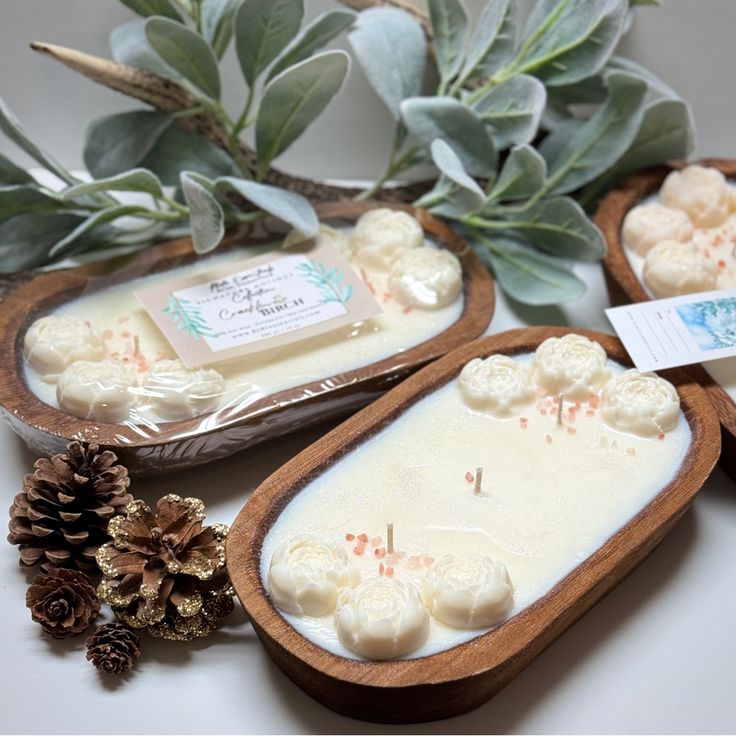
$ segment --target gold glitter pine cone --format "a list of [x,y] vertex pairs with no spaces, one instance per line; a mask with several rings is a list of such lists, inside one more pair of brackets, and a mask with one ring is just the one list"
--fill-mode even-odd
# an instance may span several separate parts
[[20,546],[20,565],[31,566],[41,561],[42,570],[60,567],[96,572],[95,554],[100,545],[108,540],[107,525],[133,498],[128,489],[130,481],[127,469],[119,463],[116,455],[110,451],[100,451],[96,444],[85,445],[73,441],[67,447],[67,451],[49,458],[41,458],[36,461],[33,473],[25,476],[21,493],[17,494],[10,509],[8,542]]
[[140,655],[140,639],[137,633],[123,623],[107,623],[98,627],[88,639],[86,659],[92,663],[98,671],[104,674],[120,675],[130,670]]
[[41,625],[46,633],[57,639],[80,635],[86,630],[99,613],[101,604],[88,576],[80,571],[65,569],[52,569],[47,573],[43,573],[36,576],[26,592],[26,606],[30,609],[33,620]]
[[202,500],[169,494],[158,500],[155,514],[142,500],[136,500],[127,506],[123,515],[113,518],[107,529],[112,540],[98,549],[96,559],[104,577],[97,589],[100,599],[110,605],[119,619],[135,629],[146,628],[150,634],[166,639],[187,640],[208,635],[233,608],[232,591],[225,567],[225,539],[229,529],[223,525],[202,526],[205,514]]

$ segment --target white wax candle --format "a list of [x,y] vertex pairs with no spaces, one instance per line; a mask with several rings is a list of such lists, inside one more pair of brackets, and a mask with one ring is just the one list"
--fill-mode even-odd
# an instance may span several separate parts
[[[144,287],[205,272],[213,268],[245,260],[265,251],[265,247],[215,256],[159,274],[147,276],[81,297],[58,308],[53,314],[88,322],[104,340],[108,360],[127,364],[137,376],[137,401],[126,416],[117,420],[127,423],[144,423],[149,427],[159,423],[200,415],[226,407],[243,408],[268,395],[360,368],[401,353],[441,333],[461,317],[464,301],[459,280],[450,297],[446,283],[441,284],[443,303],[426,307],[406,303],[406,295],[392,293],[389,283],[390,271],[354,264],[384,310],[375,318],[312,338],[211,366],[213,370],[190,373],[171,361],[176,357],[168,342],[135,298],[134,292]],[[36,395],[51,406],[59,407],[56,375],[40,375],[31,364],[25,367],[26,382]],[[436,251],[436,246],[427,239],[422,248],[412,241],[415,251]],[[343,254],[350,259],[355,253],[346,237],[348,245]],[[189,390],[190,395],[175,396],[182,387]],[[74,409],[78,416],[87,416],[87,412]]]
[[[475,367],[470,384],[454,380],[412,406],[382,432],[370,438],[305,487],[283,511],[263,541],[261,573],[267,589],[273,551],[300,533],[341,545],[349,562],[365,582],[376,578],[408,581],[420,589],[429,570],[484,586],[468,610],[460,610],[442,589],[442,578],[434,577],[424,599],[433,611],[426,641],[405,657],[421,657],[465,642],[489,628],[455,628],[442,621],[465,625],[513,614],[532,604],[632,518],[675,476],[690,443],[690,428],[680,412],[673,414],[666,395],[660,407],[658,394],[642,410],[648,418],[632,430],[649,432],[648,421],[663,422],[668,432],[646,436],[619,431],[605,423],[601,406],[602,389],[584,401],[565,400],[561,427],[557,421],[557,394],[533,392],[525,405],[468,404],[464,394],[478,400],[483,387],[479,377],[492,374]],[[285,618],[306,637],[338,655],[361,658],[338,637],[335,614],[313,617],[284,614]],[[622,367],[607,360],[601,367],[595,354],[575,365],[575,381],[615,378],[623,373]],[[489,369],[506,390],[522,396],[517,378],[504,362]],[[504,607],[504,566],[513,587],[513,609]],[[394,556],[386,552],[386,522],[394,523]],[[482,494],[474,493],[476,468],[483,467]],[[613,404],[606,415],[611,422],[623,421]],[[521,368],[528,366],[530,355],[513,360]],[[388,656],[378,648],[374,657]],[[493,387],[486,383],[486,397]]]
[[[715,268],[715,282],[710,288],[726,289],[736,287],[736,185],[729,181],[732,197],[732,212],[721,225],[713,227],[697,227],[693,224],[690,231],[683,233],[682,238],[691,240],[702,255]],[[658,293],[647,284],[644,278],[645,256],[639,253],[632,243],[628,242],[624,234],[633,227],[637,231],[635,213],[621,233],[624,250],[632,270],[651,298],[657,298],[671,295]],[[726,358],[721,360],[704,363],[705,368],[717,383],[721,385],[733,401],[736,402],[736,358]],[[658,194],[654,194],[642,201],[643,206],[660,203]],[[672,239],[676,234],[668,231],[668,239]],[[648,229],[642,228],[642,233],[652,231],[651,225]],[[681,231],[679,222],[675,224],[677,230]],[[640,219],[645,225],[646,216]]]

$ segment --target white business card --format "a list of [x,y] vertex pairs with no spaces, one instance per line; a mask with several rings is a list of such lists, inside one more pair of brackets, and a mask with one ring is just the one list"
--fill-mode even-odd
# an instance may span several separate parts
[[736,356],[736,289],[727,289],[656,300],[607,309],[606,314],[637,368],[643,371],[658,370]]

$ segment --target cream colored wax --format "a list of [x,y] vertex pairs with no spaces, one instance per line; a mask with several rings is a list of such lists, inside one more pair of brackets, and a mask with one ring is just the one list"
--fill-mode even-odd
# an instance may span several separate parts
[[[344,552],[352,570],[333,585],[356,586],[356,581],[390,577],[421,588],[424,577],[447,555],[484,555],[507,570],[513,592],[513,606],[505,615],[512,616],[541,597],[642,509],[675,475],[690,443],[690,427],[667,392],[655,397],[665,409],[634,416],[614,400],[607,409],[603,402],[604,391],[618,391],[618,384],[604,383],[621,375],[624,369],[603,357],[603,362],[581,380],[564,382],[553,368],[536,374],[564,398],[559,423],[557,396],[535,386],[531,394],[504,377],[507,402],[484,401],[477,370],[463,391],[459,380],[453,380],[404,412],[395,422],[344,457],[306,486],[285,509],[264,540],[260,570],[267,589],[273,553],[296,536],[307,535],[337,547],[329,556],[332,565]],[[338,639],[335,613],[316,616],[283,613],[288,622],[306,637],[338,655],[361,658]],[[405,656],[419,657],[443,650],[473,638],[489,628],[465,628],[460,616],[457,629],[432,616],[426,641]],[[387,523],[393,523],[394,555],[387,552]],[[496,590],[504,581],[503,569],[488,573]],[[532,358],[528,354],[511,361],[527,369]],[[475,492],[477,470],[483,468],[479,494]],[[638,434],[611,428],[617,421]],[[386,658],[386,653],[377,648],[368,658]],[[588,379],[599,387],[592,391],[584,385]],[[565,399],[585,391],[585,399]],[[499,370],[509,368],[502,359]],[[667,423],[662,432],[657,422]]]
[[[116,412],[103,411],[105,396],[96,398],[88,417],[130,424],[144,423],[150,428],[161,422],[207,414],[219,409],[222,420],[226,422],[229,407],[242,408],[271,394],[363,367],[392,356],[401,364],[401,353],[441,333],[460,318],[463,308],[462,284],[458,259],[447,252],[446,256],[456,270],[449,275],[454,285],[423,283],[419,296],[438,294],[438,304],[411,303],[409,295],[391,288],[390,281],[402,264],[397,262],[409,250],[438,253],[436,246],[424,238],[419,223],[404,213],[389,215],[389,226],[396,225],[391,218],[401,217],[411,230],[407,236],[393,228],[390,234],[391,249],[380,263],[365,262],[349,238],[350,230],[329,233],[330,243],[340,250],[367,284],[384,311],[378,316],[348,327],[237,359],[211,364],[209,372],[196,375],[197,386],[206,398],[171,400],[163,414],[147,396],[178,381],[186,385],[187,373],[164,362],[176,358],[173,349],[135,297],[133,292],[156,283],[177,280],[241,261],[247,269],[247,260],[267,249],[251,249],[212,257],[159,274],[148,276],[81,297],[58,308],[53,315],[86,321],[103,338],[108,360],[131,367],[135,385],[130,389],[137,397],[132,407],[115,407]],[[41,376],[29,365],[25,366],[28,386],[45,402],[58,408],[57,389],[60,383],[56,375]],[[69,404],[77,416],[85,416],[82,403],[93,400],[81,389]],[[78,382],[74,376],[60,384],[76,391]],[[418,283],[407,268],[404,284]],[[175,385],[168,396],[178,399]],[[374,224],[374,242],[381,242]],[[158,369],[165,371],[163,377],[155,377]]]
[[[736,186],[729,182],[731,193],[731,210],[718,225],[710,227],[698,227],[695,223],[691,223],[691,229],[686,233],[681,232],[677,237],[693,243],[712,272],[710,276],[713,282],[703,283],[694,279],[691,289],[683,289],[680,293],[689,293],[736,287]],[[727,358],[702,364],[715,381],[721,385],[733,401],[736,402],[736,358]],[[670,293],[659,293],[648,284],[644,276],[646,253],[640,252],[626,239],[626,227],[622,235],[624,250],[630,265],[637,278],[651,297],[657,298],[675,295]],[[642,204],[660,203],[660,196],[656,194],[644,200]],[[694,269],[687,269],[691,274]],[[643,226],[642,231],[647,232]]]

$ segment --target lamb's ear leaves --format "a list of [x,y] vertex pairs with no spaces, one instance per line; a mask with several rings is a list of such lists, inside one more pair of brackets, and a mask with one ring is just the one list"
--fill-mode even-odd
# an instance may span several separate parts
[[259,175],[264,175],[273,160],[290,146],[321,113],[340,88],[348,72],[350,60],[347,54],[341,51],[329,51],[314,56],[287,69],[269,82],[264,90],[256,122],[256,147],[258,154]]
[[234,20],[236,50],[242,72],[251,89],[259,76],[267,67],[287,46],[297,34],[301,25],[304,13],[303,0],[244,0],[237,13]]
[[234,17],[239,5],[239,0],[202,0],[203,35],[212,48],[218,58],[222,58],[232,38],[234,29]]
[[148,194],[159,200],[164,195],[161,183],[156,175],[146,169],[138,168],[111,177],[78,184],[63,191],[61,195],[66,201],[83,195],[100,192],[117,191],[128,191]]
[[442,84],[446,84],[456,76],[462,66],[469,33],[469,21],[465,8],[460,0],[429,0],[429,9],[434,37],[433,42],[436,63],[440,73]]
[[392,8],[373,8],[360,13],[357,23],[348,37],[356,57],[373,89],[386,105],[396,120],[400,119],[400,105],[403,100],[419,95],[421,91],[426,60],[426,38],[420,25],[406,12]]
[[516,37],[516,4],[507,0],[488,0],[481,13],[469,44],[461,76],[465,79],[480,76],[490,76],[508,62],[513,55]]
[[34,186],[23,184],[0,187],[0,224],[17,214],[59,210],[65,209],[66,204],[55,197],[46,194]]
[[531,197],[541,189],[545,182],[547,169],[545,160],[534,148],[528,145],[521,145],[511,149],[489,196],[490,202],[521,199]]
[[200,254],[208,253],[215,249],[224,236],[224,215],[222,207],[210,191],[207,185],[197,173],[183,171],[180,180],[182,192],[186,203],[189,208],[192,233],[192,239],[195,251]]
[[35,186],[37,183],[33,177],[26,171],[0,153],[0,186],[24,185],[26,184]]
[[139,15],[146,17],[151,16],[162,16],[172,20],[181,22],[182,18],[175,8],[174,4],[169,0],[119,0],[125,5]]

